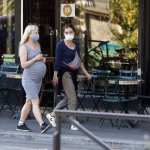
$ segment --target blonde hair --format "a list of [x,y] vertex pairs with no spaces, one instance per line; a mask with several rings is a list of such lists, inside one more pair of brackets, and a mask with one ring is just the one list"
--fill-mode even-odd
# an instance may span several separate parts
[[38,26],[36,25],[27,25],[24,31],[23,35],[21,39],[20,44],[21,45],[26,43],[30,35],[31,34],[35,32],[38,32],[39,30]]

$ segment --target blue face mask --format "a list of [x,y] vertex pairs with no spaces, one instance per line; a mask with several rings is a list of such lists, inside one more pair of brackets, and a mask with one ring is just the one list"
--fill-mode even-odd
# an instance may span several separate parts
[[33,34],[32,37],[33,42],[37,42],[39,39],[39,34]]

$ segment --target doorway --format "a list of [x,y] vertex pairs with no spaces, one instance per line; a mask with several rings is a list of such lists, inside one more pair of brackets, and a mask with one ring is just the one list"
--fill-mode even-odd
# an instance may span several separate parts
[[56,31],[55,15],[56,11],[55,7],[56,3],[56,1],[54,0],[43,0],[45,1],[39,0],[24,0],[23,5],[24,10],[23,13],[23,26],[25,29],[25,26],[31,23],[36,24],[39,26],[40,40],[41,47],[42,49],[42,53],[44,53],[48,55],[48,57],[54,57],[54,53],[56,37],[55,31]]

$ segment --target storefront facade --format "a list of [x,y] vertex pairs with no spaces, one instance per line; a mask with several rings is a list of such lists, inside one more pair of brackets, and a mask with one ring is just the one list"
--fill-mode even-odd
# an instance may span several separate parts
[[[55,49],[56,41],[60,37],[62,21],[60,14],[61,3],[65,3],[70,2],[65,0],[43,0],[45,1],[39,0],[0,0],[0,56],[6,53],[11,54],[15,54],[17,61],[18,53],[18,47],[21,36],[26,25],[30,23],[34,23],[38,25],[40,29],[40,40],[42,47],[43,52],[48,54],[49,57],[53,57]],[[141,70],[141,77],[145,82],[142,87],[142,91],[145,95],[149,95],[150,92],[149,87],[150,80],[149,73],[150,75],[149,68],[149,62],[150,58],[149,51],[150,45],[149,40],[149,35],[150,29],[149,25],[150,15],[148,7],[150,6],[149,1],[145,0],[139,0],[140,4],[139,27],[139,41],[138,45],[139,49],[139,67]],[[89,17],[94,14],[87,10],[87,14],[85,18],[85,29],[83,26],[83,30],[89,30],[88,33],[91,34],[89,23]],[[94,7],[96,0],[90,0],[90,5]],[[102,15],[103,20],[107,20],[107,13]],[[75,0],[76,3],[83,2],[80,0]]]
[[[0,39],[2,41],[0,47],[0,54],[1,56],[6,53],[10,54],[14,54],[14,52],[17,60],[18,54],[18,47],[21,36],[26,25],[30,24],[31,23],[36,24],[39,26],[40,30],[40,41],[42,48],[43,53],[47,53],[49,57],[53,57],[54,55],[55,48],[56,42],[57,39],[61,38],[62,34],[62,29],[61,27],[63,26],[64,22],[69,21],[73,22],[79,30],[81,30],[84,32],[88,27],[89,29],[89,37],[91,33],[89,25],[84,22],[86,22],[90,21],[88,20],[90,13],[91,15],[92,11],[86,10],[86,14],[84,14],[84,18],[81,18],[78,15],[78,10],[76,10],[77,17],[75,17],[75,19],[72,17],[65,18],[61,17],[61,4],[64,3],[75,3],[78,8],[79,4],[80,6],[85,7],[85,6],[93,8],[98,4],[94,2],[95,0],[86,1],[82,0],[45,0],[44,1],[40,0],[12,0],[11,2],[8,0],[0,0],[0,6],[2,9],[0,16],[6,21],[0,22],[0,25],[8,29],[1,31],[5,31],[6,33],[1,34],[1,38]],[[6,13],[3,12],[7,9]],[[102,4],[107,2],[102,2]],[[80,19],[78,20],[79,17]]]
[[51,0],[47,0],[43,1],[39,0],[10,0],[12,1],[6,0],[0,0],[0,9],[1,7],[0,16],[0,57],[4,54],[15,54],[15,55],[17,59],[18,53],[18,47],[21,36],[26,25],[30,24],[31,23],[36,24],[39,26],[40,32],[40,42],[42,46],[42,50],[43,52],[49,54],[47,55],[51,57],[54,56],[54,49],[55,41],[59,28],[59,15],[59,11],[58,13],[59,7],[59,1]]

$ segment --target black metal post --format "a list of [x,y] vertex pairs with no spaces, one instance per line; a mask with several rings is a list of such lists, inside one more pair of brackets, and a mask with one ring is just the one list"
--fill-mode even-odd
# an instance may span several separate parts
[[18,54],[18,50],[19,42],[21,38],[21,0],[15,0],[15,59],[16,63],[19,63]]
[[71,117],[69,117],[69,120],[76,126],[85,134],[95,142],[101,147],[102,147],[106,150],[113,150],[99,138],[96,136],[90,131],[83,126],[77,121]]
[[90,138],[106,150],[113,150],[99,138],[96,136],[90,131],[83,126],[77,121],[73,118],[78,116],[83,117],[85,117],[100,118],[119,119],[129,120],[133,120],[138,121],[136,120],[145,121],[150,121],[150,116],[148,115],[130,114],[116,113],[98,112],[94,112],[80,111],[62,110],[55,110],[56,118],[56,122],[57,126],[53,136],[53,150],[60,150],[61,143],[61,139],[60,134],[61,136],[61,118],[63,118],[67,116],[72,116],[68,119],[84,133]]
[[73,116],[79,117],[78,116],[82,117],[86,117],[99,118],[116,119],[120,118],[118,119],[131,120],[147,121],[150,121],[150,115],[133,114],[117,113],[100,112],[93,112],[81,111],[77,111],[61,110],[57,110],[54,112],[58,114],[58,115],[63,117],[64,116],[68,116],[66,115]]
[[84,60],[85,67],[89,68],[88,67],[88,37],[87,32],[84,32],[85,35],[83,36],[85,36],[84,41],[85,39],[84,44],[84,50],[85,48],[84,53],[85,53]]
[[[149,40],[150,36],[150,25],[149,27],[150,21],[150,8],[149,10],[150,5],[150,1],[146,0],[139,0],[140,4],[139,27],[139,49],[140,59],[138,59],[142,62],[139,62],[141,66],[142,75],[141,76],[144,81],[141,88],[141,94],[144,95],[149,96],[150,94],[150,87],[149,89],[150,83],[150,72],[149,68],[150,60],[150,53],[149,48],[150,50],[150,44]],[[148,103],[147,101],[147,105],[150,105],[149,101]]]
[[50,32],[49,36],[50,34],[50,57],[54,57],[54,55],[53,50],[54,52],[53,47],[53,40],[54,36],[54,32],[51,28]]
[[56,129],[53,135],[53,150],[61,150],[60,145],[61,147],[61,136],[60,138],[61,132],[61,116],[58,116],[56,113]]

